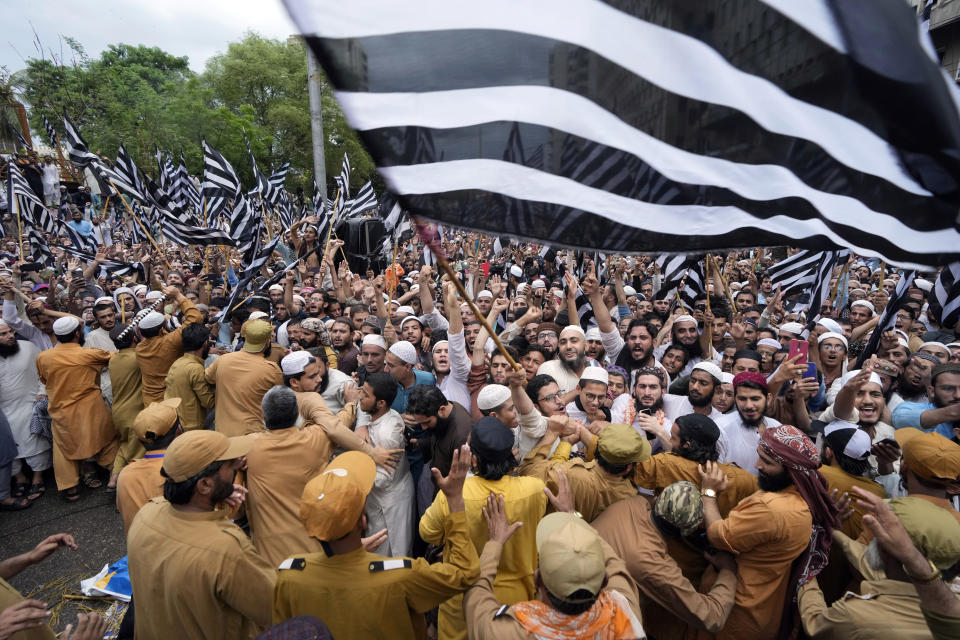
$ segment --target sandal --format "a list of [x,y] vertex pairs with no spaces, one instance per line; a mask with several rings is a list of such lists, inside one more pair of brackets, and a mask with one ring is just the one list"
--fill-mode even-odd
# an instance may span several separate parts
[[37,500],[45,494],[45,484],[40,483],[36,484],[32,484],[30,485],[26,496],[31,502]]
[[76,502],[79,498],[79,487],[75,486],[61,492],[61,497],[65,500],[69,502]]
[[88,471],[90,472],[83,473],[81,477],[83,484],[86,488],[92,489],[96,489],[103,486],[101,480],[97,477],[97,473],[94,471]]
[[25,498],[14,498],[14,502],[8,503],[0,501],[0,511],[18,511],[27,508],[32,505],[31,501]]
[[15,498],[23,498],[26,494],[28,485],[26,483],[22,483],[14,481],[11,488],[11,496]]

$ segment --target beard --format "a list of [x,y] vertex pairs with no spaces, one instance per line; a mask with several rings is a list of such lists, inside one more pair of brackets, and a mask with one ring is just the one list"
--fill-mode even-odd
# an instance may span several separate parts
[[905,379],[901,378],[898,388],[898,390],[903,397],[916,397],[925,393],[925,387],[921,385],[917,385],[915,386]]
[[758,486],[762,491],[773,492],[779,492],[784,490],[793,484],[792,477],[787,469],[777,475],[769,475],[762,472],[758,472]]
[[212,504],[217,504],[221,503],[231,496],[234,490],[233,483],[223,481],[218,477],[216,477],[216,484],[214,489],[210,496],[210,500]]
[[83,331],[81,330],[76,341],[77,344],[81,347],[85,345],[85,335]]
[[653,405],[649,407],[645,407],[641,404],[640,400],[635,398],[634,402],[636,411],[639,413],[642,412],[646,412],[651,414],[655,413],[662,408],[663,404],[663,396],[661,395]]
[[562,366],[566,369],[575,373],[579,373],[584,368],[585,362],[585,352],[580,352],[578,356],[572,360],[568,360],[562,357],[560,359]]
[[711,405],[713,400],[712,395],[708,396],[704,396],[696,397],[688,393],[688,399],[691,405],[696,408],[702,408]]
[[675,344],[682,344],[686,348],[690,355],[691,360],[702,356],[703,352],[699,339],[696,339],[693,343],[689,344],[685,344],[677,340],[672,341]]
[[201,356],[201,360],[207,360],[205,359],[209,356],[210,348],[211,350],[211,345],[209,341],[205,343]]
[[320,393],[326,390],[329,383],[329,367],[321,377],[315,392]]
[[745,427],[754,428],[759,427],[763,423],[765,411],[761,411],[757,419],[747,419],[741,411],[737,405],[737,412],[739,416]]
[[319,346],[318,339],[318,334],[309,333],[311,334],[309,339],[302,335],[299,338],[291,342],[295,342],[304,350]]
[[0,357],[4,358],[8,358],[14,356],[20,351],[19,342],[15,339],[12,344],[6,344],[0,343]]

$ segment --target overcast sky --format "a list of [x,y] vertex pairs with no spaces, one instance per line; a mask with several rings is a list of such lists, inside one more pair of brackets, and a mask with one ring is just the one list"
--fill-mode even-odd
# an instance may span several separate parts
[[49,58],[50,49],[59,57],[62,35],[72,37],[81,43],[90,57],[95,58],[110,44],[121,43],[159,47],[176,56],[188,56],[191,68],[201,72],[208,58],[225,50],[229,42],[238,40],[248,31],[254,31],[266,37],[284,39],[297,31],[280,0],[38,0],[20,2],[7,0],[1,3],[4,27],[0,32],[0,63],[12,72],[23,68],[25,58],[40,57],[34,41],[34,29]]

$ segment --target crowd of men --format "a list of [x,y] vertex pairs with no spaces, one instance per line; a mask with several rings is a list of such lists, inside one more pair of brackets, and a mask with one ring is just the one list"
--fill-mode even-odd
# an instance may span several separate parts
[[[263,274],[322,245],[279,281],[230,308],[227,296],[237,266],[231,254],[180,248],[152,256],[144,247],[116,242],[85,265],[60,252],[53,267],[23,261],[8,236],[0,276],[0,510],[26,510],[44,494],[51,473],[62,500],[75,501],[86,491],[114,491],[125,530],[133,599],[129,616],[138,638],[637,638],[958,638],[960,603],[951,587],[960,568],[960,327],[940,327],[928,309],[934,272],[914,282],[891,330],[859,370],[854,366],[901,276],[873,260],[851,257],[847,299],[830,299],[815,323],[799,315],[763,273],[774,260],[770,252],[732,252],[689,310],[661,293],[662,275],[650,257],[609,257],[597,264],[521,243],[495,253],[490,237],[450,233],[442,244],[466,296],[414,238],[401,245],[396,269],[351,274],[338,240],[324,248],[312,217],[291,228]],[[0,580],[0,638],[51,637],[43,604],[25,599]],[[42,551],[0,562],[1,580],[73,541],[64,535],[44,542]],[[111,259],[143,263],[143,274],[120,276],[100,267]],[[591,304],[592,321],[579,322],[585,300]]]

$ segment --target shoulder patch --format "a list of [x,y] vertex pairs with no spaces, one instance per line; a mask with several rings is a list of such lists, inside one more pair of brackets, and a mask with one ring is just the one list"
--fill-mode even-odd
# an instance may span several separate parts
[[303,558],[288,558],[281,563],[278,567],[278,570],[296,570],[301,571],[305,569],[306,565],[306,560]]
[[509,605],[502,605],[494,614],[494,619],[506,615],[509,610]]
[[369,572],[373,573],[398,569],[405,568],[407,569],[412,568],[412,561],[409,559],[394,558],[388,560],[371,562],[368,567]]

